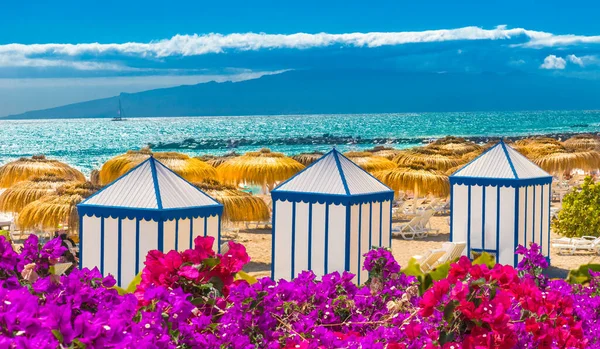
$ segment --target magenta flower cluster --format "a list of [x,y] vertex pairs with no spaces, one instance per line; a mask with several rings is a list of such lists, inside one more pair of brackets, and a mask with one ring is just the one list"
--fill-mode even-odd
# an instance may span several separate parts
[[311,272],[303,272],[293,281],[262,279],[251,285],[235,276],[249,260],[244,246],[231,242],[226,253],[218,254],[212,250],[213,241],[209,238],[197,237],[193,249],[182,252],[152,252],[148,255],[141,283],[134,294],[118,294],[113,276],[104,277],[96,270],[75,270],[59,278],[51,272],[65,251],[57,239],[40,246],[36,237],[32,235],[18,253],[0,236],[0,348],[339,348],[445,348],[600,348],[600,274],[591,273],[592,281],[588,286],[572,285],[560,280],[549,280],[540,273],[547,265],[537,246],[518,249],[523,258],[518,267],[474,265],[465,256],[451,266],[448,277],[437,281],[421,296],[416,278],[404,275],[389,250],[377,249],[366,253],[364,267],[370,274],[366,285],[354,285],[354,275],[333,273],[318,278]]

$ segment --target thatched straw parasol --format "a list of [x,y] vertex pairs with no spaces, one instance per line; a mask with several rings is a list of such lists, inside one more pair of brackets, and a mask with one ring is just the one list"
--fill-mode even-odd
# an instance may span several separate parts
[[397,154],[401,152],[401,150],[395,148],[383,146],[384,145],[378,145],[373,148],[365,151],[370,152],[374,155],[383,157],[389,160],[392,160]]
[[425,147],[418,148],[414,148],[402,151],[392,160],[400,167],[411,167],[409,166],[424,164],[424,166],[442,171],[446,171],[450,168],[458,166],[464,163],[461,157],[456,158],[445,155],[439,153],[439,150]]
[[552,174],[558,174],[569,173],[575,169],[580,169],[586,171],[596,170],[600,168],[600,153],[593,150],[586,151],[563,151],[545,154],[533,158],[532,161],[546,171]]
[[90,196],[101,188],[88,182],[82,183],[66,184],[57,188],[53,194],[45,196],[25,206],[21,211],[18,218],[18,222],[21,229],[34,229],[51,230],[55,229],[62,224],[67,223],[70,231],[77,231],[79,222],[76,206],[86,198]]
[[565,151],[566,149],[563,144],[559,141],[555,139],[546,137],[534,137],[516,141],[514,144],[514,148],[530,159],[534,159],[537,157],[553,153]]
[[440,154],[450,156],[460,156],[464,154],[473,152],[478,153],[482,152],[482,147],[474,143],[463,138],[448,136],[427,145],[426,148],[437,150]]
[[85,176],[78,170],[60,161],[47,159],[42,155],[29,158],[23,158],[6,164],[0,167],[0,188],[8,188],[16,183],[27,180],[31,178],[47,175],[53,175],[64,178],[68,180],[85,181]]
[[413,192],[415,199],[419,196],[427,195],[429,194],[441,197],[445,197],[449,195],[449,179],[445,174],[437,170],[427,166],[423,163],[416,163],[408,167],[398,167],[388,170],[376,172],[375,176],[395,191],[406,191]]
[[63,185],[69,181],[61,177],[53,175],[45,175],[47,176],[35,177],[29,180],[17,183],[0,194],[0,211],[18,213],[28,204],[54,192],[57,187]]
[[95,185],[100,185],[100,174],[99,170],[95,169],[91,171],[90,176],[90,182]]
[[307,166],[311,164],[315,161],[322,157],[325,153],[318,151],[313,151],[315,152],[306,153],[302,153],[295,155],[292,156],[292,158],[300,163],[305,166]]
[[127,153],[119,155],[108,160],[102,167],[99,174],[101,184],[106,185],[120,177],[151,156],[158,160],[166,166],[187,180],[193,182],[198,182],[207,179],[216,179],[217,175],[216,171],[213,167],[198,159],[189,157],[188,155],[174,152],[158,152],[154,153],[147,149],[143,149],[139,151],[128,151]]
[[217,167],[224,162],[231,158],[234,158],[240,155],[235,152],[231,152],[220,156],[211,155],[209,154],[196,157],[196,158],[216,168]]
[[375,155],[369,152],[356,152],[352,151],[344,154],[347,157],[363,169],[368,172],[373,173],[379,171],[390,169],[397,166],[392,161],[380,156]]
[[232,222],[254,222],[265,221],[269,219],[270,215],[269,209],[264,200],[249,193],[238,190],[235,186],[223,184],[213,180],[200,183],[194,183],[194,185],[205,192],[220,203],[224,205],[223,212],[223,219]]
[[596,151],[600,150],[600,137],[595,135],[587,134],[579,134],[581,135],[576,135],[568,139],[564,143],[565,147],[570,149],[583,150],[596,150]]
[[230,159],[218,166],[217,170],[221,179],[226,183],[235,185],[243,183],[262,186],[263,190],[267,188],[272,189],[276,182],[286,180],[304,168],[305,166],[293,159],[288,157],[281,153],[272,152],[268,149],[264,148],[256,152],[248,152],[241,156]]

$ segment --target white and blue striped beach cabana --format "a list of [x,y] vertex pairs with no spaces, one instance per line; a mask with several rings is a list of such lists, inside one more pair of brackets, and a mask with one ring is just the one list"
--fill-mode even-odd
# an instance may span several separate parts
[[515,266],[520,259],[515,255],[515,249],[520,244],[527,247],[531,241],[541,245],[543,254],[549,260],[550,214],[551,187],[552,177],[517,151],[501,141],[461,169],[450,176],[451,194],[451,242],[467,242],[466,255],[472,258],[476,254],[484,251],[494,255],[498,263]]
[[223,206],[152,157],[145,161],[77,206],[80,219],[80,267],[98,267],[103,275],[111,274],[115,276],[119,285],[127,285],[143,267],[147,252],[155,249],[163,251],[190,249],[193,245],[193,240],[198,236],[212,236],[216,239],[213,247],[216,251],[220,245],[220,222]]
[[349,271],[357,275],[356,281],[360,283],[367,280],[367,272],[361,271],[364,260],[363,255],[373,246],[391,247],[391,209],[394,192],[336,150],[333,149],[311,165],[276,188],[271,192],[273,204],[273,239],[272,278],[277,279],[290,279],[296,277],[302,270],[311,270],[318,276],[337,271]]

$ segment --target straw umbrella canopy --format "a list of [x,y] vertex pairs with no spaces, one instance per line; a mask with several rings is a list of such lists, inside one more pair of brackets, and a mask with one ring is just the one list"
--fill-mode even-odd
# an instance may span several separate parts
[[47,175],[53,175],[70,180],[85,181],[85,176],[78,170],[60,161],[48,159],[42,155],[38,155],[31,158],[21,158],[15,161],[10,162],[0,167],[0,188],[8,188],[16,183],[27,180],[31,178]]
[[439,151],[442,154],[450,156],[460,156],[464,154],[475,152],[475,153],[479,153],[482,151],[482,147],[478,145],[471,141],[467,141],[466,139],[457,137],[447,136],[427,145],[426,148],[427,148]]
[[563,144],[559,141],[555,139],[547,137],[534,137],[516,141],[514,144],[515,149],[517,150],[527,157],[532,160],[537,157],[553,153],[565,151],[566,150]]
[[29,180],[17,183],[0,194],[0,211],[18,213],[28,204],[54,192],[56,188],[69,182],[67,179],[53,175],[46,175],[39,177],[35,177]]
[[248,152],[241,156],[232,158],[219,165],[217,169],[219,175],[224,183],[237,185],[243,183],[262,186],[263,190],[267,188],[272,189],[276,182],[286,180],[304,168],[305,166],[295,160],[281,153],[273,152],[265,148],[255,152]]
[[465,162],[459,158],[452,157],[439,153],[439,150],[425,147],[418,147],[416,148],[408,149],[400,152],[393,160],[399,167],[409,167],[415,165],[419,166],[421,164],[428,167],[442,171],[445,171],[449,169],[460,165]]
[[99,170],[95,169],[91,171],[90,176],[90,182],[95,185],[100,185],[100,174]]
[[374,155],[383,157],[389,160],[392,160],[397,154],[401,152],[401,150],[395,148],[383,146],[384,145],[378,145],[370,149],[368,149],[365,151],[370,152]]
[[67,223],[70,231],[74,232],[78,230],[79,220],[76,205],[96,192],[102,187],[94,185],[89,182],[83,182],[81,183],[72,183],[63,185],[57,188],[52,194],[44,196],[39,199],[28,204],[21,211],[18,218],[18,222],[21,229],[35,229],[50,230],[55,229],[62,224]]
[[208,155],[203,155],[196,157],[198,159],[216,168],[217,167],[224,162],[231,158],[233,158],[238,156],[240,155],[235,152],[232,152],[219,156],[207,154]]
[[185,154],[173,152],[158,152],[154,153],[147,149],[143,149],[139,151],[128,151],[127,153],[119,155],[108,160],[102,167],[99,174],[100,182],[103,185],[107,185],[126,173],[147,159],[152,156],[169,168],[187,180],[193,182],[198,182],[207,179],[216,179],[217,175],[216,171],[213,167],[198,159],[190,157]]
[[222,184],[213,180],[199,183],[192,183],[197,187],[219,202],[224,205],[223,212],[223,219],[232,222],[252,222],[269,220],[270,214],[269,208],[264,200],[249,193],[244,192],[231,185]]
[[307,166],[311,164],[315,161],[322,157],[325,153],[318,151],[312,151],[314,152],[306,153],[302,153],[295,155],[292,156],[292,158],[300,163],[305,166]]
[[580,135],[576,135],[568,139],[564,143],[565,147],[572,149],[583,150],[600,150],[600,137],[595,135],[587,134],[582,134]]
[[442,172],[426,165],[424,162],[419,163],[415,163],[409,166],[395,168],[383,171],[376,172],[375,176],[385,184],[396,191],[413,191],[415,199],[419,196],[431,194],[440,197],[445,197],[449,195],[450,186],[448,177]]
[[351,151],[343,154],[359,166],[366,171],[371,173],[384,170],[391,169],[397,166],[392,161],[380,156],[374,155],[370,152],[359,152]]
[[532,161],[546,171],[553,174],[569,173],[575,169],[580,169],[586,171],[596,170],[600,168],[600,153],[594,150],[580,151],[574,151],[564,150],[562,151],[544,154],[533,158]]

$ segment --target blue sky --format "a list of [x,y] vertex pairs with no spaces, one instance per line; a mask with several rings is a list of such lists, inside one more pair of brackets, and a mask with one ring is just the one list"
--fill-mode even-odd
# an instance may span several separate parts
[[183,1],[19,1],[3,1],[0,13],[0,115],[4,115],[153,88],[210,81],[242,80],[292,69],[387,69],[426,72],[454,71],[467,74],[524,72],[531,74],[567,75],[587,79],[600,79],[600,3],[589,1],[574,2],[556,1],[435,1],[409,3],[398,1],[229,1],[225,2]]

